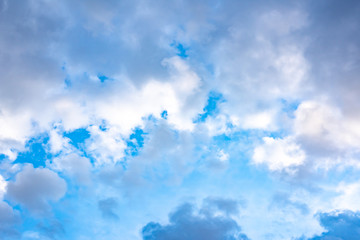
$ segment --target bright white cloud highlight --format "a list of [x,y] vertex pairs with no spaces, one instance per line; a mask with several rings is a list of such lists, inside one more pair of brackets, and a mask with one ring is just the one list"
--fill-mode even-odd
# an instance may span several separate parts
[[278,138],[264,137],[263,140],[264,143],[256,147],[253,154],[252,159],[255,164],[263,164],[267,165],[270,170],[274,171],[278,171],[285,170],[290,171],[292,167],[295,167],[303,164],[306,157],[305,153],[298,144],[296,144],[292,138],[283,138],[285,139]]
[[344,115],[340,109],[336,107],[326,103],[318,101],[306,101],[301,103],[295,113],[294,129],[296,134],[310,151],[320,153],[325,156],[336,152],[346,151],[348,155],[350,155],[355,152],[359,152],[360,140],[360,123],[359,119],[346,115]]
[[0,201],[2,200],[4,195],[5,195],[7,186],[7,182],[6,181],[3,177],[4,176],[0,175]]

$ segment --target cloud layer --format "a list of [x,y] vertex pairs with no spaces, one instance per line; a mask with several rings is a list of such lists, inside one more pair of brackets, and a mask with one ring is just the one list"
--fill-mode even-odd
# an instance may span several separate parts
[[[69,1],[28,0],[20,1],[0,0],[0,239],[119,239],[229,239],[319,239],[351,238],[357,234],[360,161],[360,80],[360,2],[352,0],[287,1],[183,0],[148,2],[144,0],[125,1],[107,0]],[[174,207],[186,201],[195,204],[182,204],[173,212]]]

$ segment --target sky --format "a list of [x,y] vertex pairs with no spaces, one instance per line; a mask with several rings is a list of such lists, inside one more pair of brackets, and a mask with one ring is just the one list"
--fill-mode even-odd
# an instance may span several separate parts
[[360,0],[308,0],[154,0],[0,0],[0,240],[93,240],[354,240],[360,238]]

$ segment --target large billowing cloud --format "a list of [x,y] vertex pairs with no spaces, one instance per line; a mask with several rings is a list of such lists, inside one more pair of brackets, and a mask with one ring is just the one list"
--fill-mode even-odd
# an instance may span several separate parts
[[236,214],[238,210],[235,202],[230,200],[218,199],[208,199],[205,205],[197,214],[194,205],[186,203],[178,207],[174,212],[169,215],[169,224],[163,225],[153,222],[148,223],[142,230],[143,239],[145,240],[186,239],[193,240],[198,239],[221,240],[227,239],[228,240],[248,240],[247,236],[240,231],[241,229],[237,222],[228,215],[231,214]]

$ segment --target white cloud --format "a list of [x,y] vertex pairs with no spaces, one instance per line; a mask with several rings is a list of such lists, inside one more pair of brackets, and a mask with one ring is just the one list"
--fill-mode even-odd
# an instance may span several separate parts
[[264,137],[263,139],[264,143],[256,147],[253,154],[252,159],[255,164],[266,164],[270,170],[275,171],[279,171],[283,170],[291,172],[293,167],[299,166],[303,164],[306,158],[306,155],[299,145],[297,145],[293,138],[286,138],[282,139],[278,138]]
[[360,211],[359,203],[360,199],[360,182],[355,182],[351,183],[341,182],[336,188],[335,190],[339,195],[332,200],[332,209],[340,209],[345,210]]
[[257,113],[248,115],[245,116],[243,121],[242,122],[241,126],[246,129],[257,129],[272,130],[276,129],[274,115],[276,114],[269,112],[259,112],[261,113]]
[[50,149],[49,151],[53,154],[59,153],[60,151],[65,150],[69,148],[69,139],[62,136],[62,133],[57,129],[53,129],[49,131],[49,145]]
[[329,104],[319,101],[307,101],[302,103],[301,103],[295,113],[294,131],[298,138],[302,140],[308,151],[317,153],[324,156],[330,156],[335,153],[335,157],[344,151],[349,155],[354,152],[359,152],[360,136],[360,124],[358,119],[351,116],[344,115],[340,109]]
[[222,162],[224,162],[228,161],[229,157],[229,154],[224,152],[224,150],[220,149],[217,154],[218,159]]
[[86,148],[89,153],[93,155],[96,160],[96,164],[97,166],[105,164],[114,164],[122,160],[125,155],[124,151],[126,148],[126,144],[124,140],[116,127],[111,127],[105,131],[101,130],[98,126],[92,126],[88,128],[91,135],[90,139],[86,140]]

